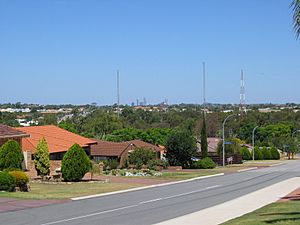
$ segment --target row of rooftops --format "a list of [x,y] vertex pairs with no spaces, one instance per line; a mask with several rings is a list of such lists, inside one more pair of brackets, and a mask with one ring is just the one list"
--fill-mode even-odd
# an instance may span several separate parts
[[21,138],[21,142],[23,151],[29,151],[34,154],[36,147],[41,139],[44,137],[47,142],[50,154],[65,152],[75,143],[79,144],[82,148],[89,148],[91,156],[114,156],[119,157],[125,150],[129,151],[134,148],[141,147],[149,148],[159,152],[165,151],[163,146],[158,146],[138,140],[129,141],[123,142],[114,142],[92,139],[87,138],[63,129],[53,125],[40,126],[20,127],[14,128],[4,125],[0,125],[0,139],[8,139]]
[[[116,142],[106,141],[102,140],[90,139],[68,131],[53,125],[39,126],[20,127],[14,128],[4,125],[0,125],[0,139],[4,139],[21,138],[21,142],[23,151],[30,151],[31,153],[35,152],[36,147],[41,139],[44,137],[47,142],[50,154],[65,152],[75,143],[79,144],[82,148],[88,148],[92,156],[104,156],[119,157],[125,151],[129,151],[139,147],[148,148],[152,149],[157,152],[161,152],[165,151],[165,146],[157,146],[140,140],[136,140],[121,142]],[[221,140],[220,138],[214,138],[210,137],[208,140],[208,152],[215,152],[218,144]],[[198,142],[198,149],[200,149],[200,145]]]

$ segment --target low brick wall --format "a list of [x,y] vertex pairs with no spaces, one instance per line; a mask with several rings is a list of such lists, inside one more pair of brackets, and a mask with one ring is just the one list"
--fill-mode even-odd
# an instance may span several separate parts
[[[55,170],[58,168],[61,168],[61,161],[59,160],[50,160],[50,175],[56,174]],[[30,168],[31,169],[27,171],[27,174],[32,178],[37,177],[37,171],[35,169],[33,161]]]

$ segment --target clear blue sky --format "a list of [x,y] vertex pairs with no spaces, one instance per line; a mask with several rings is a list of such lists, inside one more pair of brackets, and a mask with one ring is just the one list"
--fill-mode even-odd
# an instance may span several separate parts
[[293,102],[300,103],[300,41],[296,40],[292,28],[292,13],[290,7],[291,0],[177,0],[30,0],[0,0],[0,102],[55,103],[69,103],[78,104],[96,102],[100,104],[112,104],[116,102],[116,69],[120,69],[121,93],[121,103],[129,104],[145,97],[149,103],[158,103],[167,98],[170,103],[202,103],[202,62],[206,61],[207,77],[207,101],[218,103],[239,103],[240,69],[244,69],[246,89],[246,103],[280,103]]

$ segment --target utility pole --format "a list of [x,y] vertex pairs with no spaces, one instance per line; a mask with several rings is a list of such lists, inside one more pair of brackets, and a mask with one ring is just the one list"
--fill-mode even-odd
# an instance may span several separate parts
[[252,156],[254,162],[255,159],[255,152],[254,154],[255,148],[255,130],[260,126],[256,126],[256,128],[255,126],[252,132],[252,148],[253,146],[252,152]]
[[206,76],[205,71],[206,73],[205,68],[205,62],[203,62],[203,107],[205,111],[206,101],[206,81],[205,78],[206,80],[205,74]]

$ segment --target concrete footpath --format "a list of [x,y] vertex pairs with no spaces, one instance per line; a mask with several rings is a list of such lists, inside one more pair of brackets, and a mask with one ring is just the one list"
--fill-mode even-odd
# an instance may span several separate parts
[[215,225],[223,223],[234,218],[239,217],[243,215],[253,211],[266,205],[274,202],[287,195],[291,192],[300,187],[300,177],[296,177],[281,182],[265,188],[259,190],[238,198],[203,210],[183,216],[166,221],[156,224],[157,225],[183,225],[181,224],[198,225],[202,224],[209,225]]

